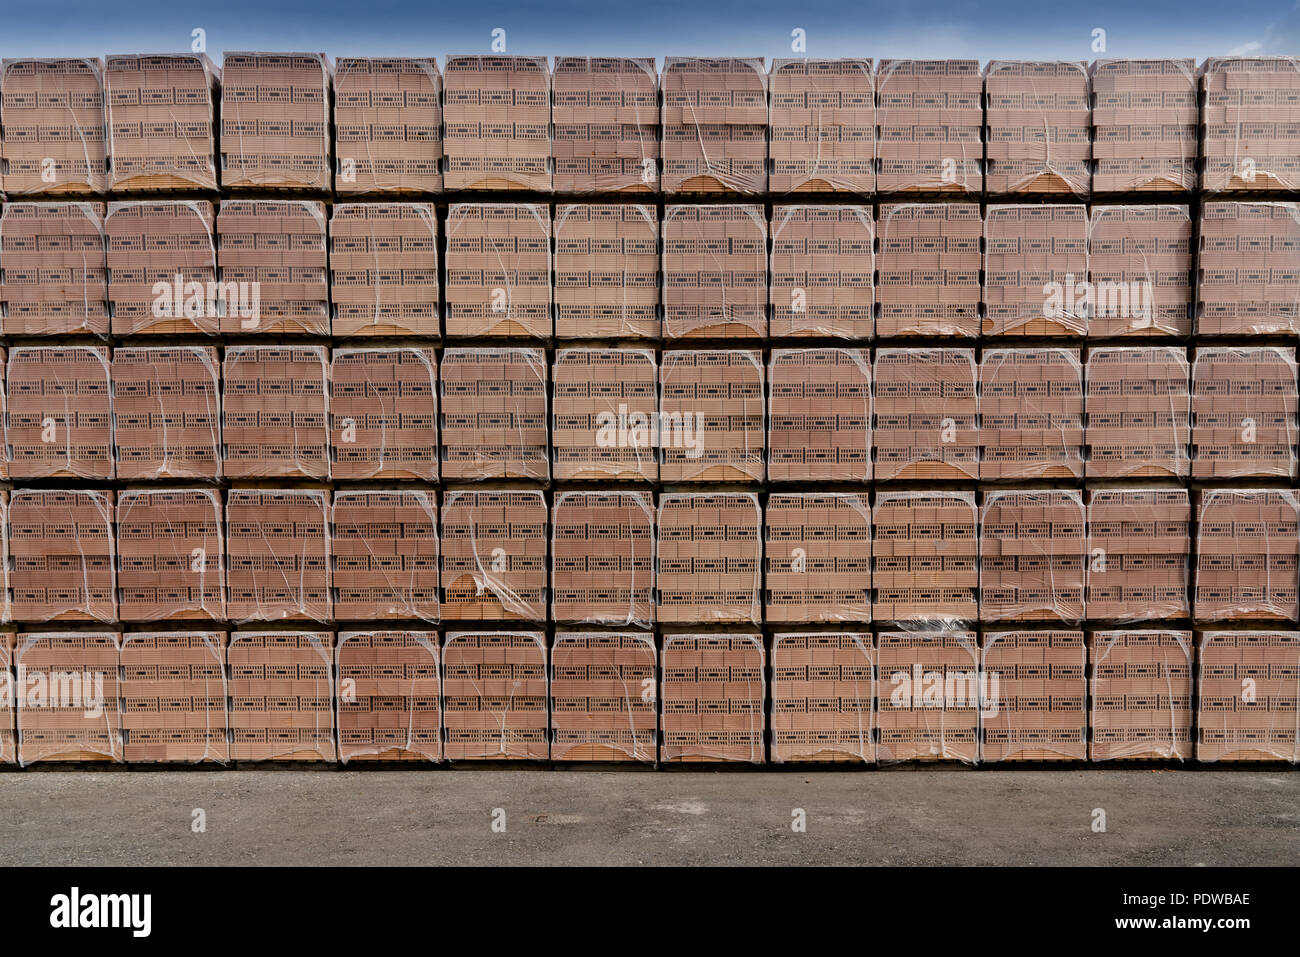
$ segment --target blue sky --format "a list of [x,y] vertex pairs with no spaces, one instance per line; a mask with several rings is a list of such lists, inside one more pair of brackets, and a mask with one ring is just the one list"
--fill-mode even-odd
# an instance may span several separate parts
[[[0,56],[44,56],[189,50],[192,29],[206,30],[208,52],[217,60],[223,50],[321,51],[333,56],[350,54],[435,55],[488,52],[493,28],[505,28],[508,52],[524,54],[728,55],[789,56],[792,29],[806,30],[808,56],[850,56],[1095,59],[1099,56],[1206,56],[1233,53],[1300,54],[1300,0],[1091,0],[1063,4],[1049,0],[1009,0],[1003,2],[880,0],[747,0],[395,0],[289,0],[168,0],[164,2],[122,2],[118,0],[0,0]],[[1094,29],[1106,30],[1106,53],[1092,51]]]

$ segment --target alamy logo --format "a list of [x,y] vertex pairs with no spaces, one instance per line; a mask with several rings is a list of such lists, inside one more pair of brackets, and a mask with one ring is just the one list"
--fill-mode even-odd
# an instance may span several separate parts
[[1000,677],[996,671],[926,671],[920,663],[914,663],[911,672],[897,671],[891,675],[892,690],[890,696],[891,706],[902,709],[924,708],[945,709],[972,708],[979,710],[984,717],[995,717],[999,711]]
[[50,926],[57,929],[98,928],[129,928],[137,939],[151,936],[151,894],[82,894],[74,885],[68,894],[56,894],[51,899]]
[[602,448],[673,448],[686,449],[686,459],[699,459],[703,453],[703,415],[695,412],[648,413],[628,410],[627,404],[620,403],[617,412],[602,412],[597,415],[596,444]]
[[1055,281],[1043,285],[1044,305],[1044,316],[1049,319],[1068,317],[1097,318],[1124,318],[1151,321],[1153,313],[1152,308],[1153,296],[1151,282],[1144,280],[1125,282],[1104,281],[1096,283],[1085,280],[1077,280],[1073,273],[1066,273],[1063,282]]
[[6,701],[11,709],[19,706],[29,709],[59,708],[64,709],[80,709],[86,719],[100,719],[104,713],[104,676],[103,672],[77,671],[46,671],[29,669],[20,663],[17,667],[16,678],[11,678],[7,672],[0,672],[0,700]]
[[152,313],[155,318],[208,318],[239,317],[242,329],[254,329],[260,324],[260,282],[231,282],[211,281],[204,283],[193,281],[188,282],[178,273],[172,282],[161,280],[152,287],[153,296]]

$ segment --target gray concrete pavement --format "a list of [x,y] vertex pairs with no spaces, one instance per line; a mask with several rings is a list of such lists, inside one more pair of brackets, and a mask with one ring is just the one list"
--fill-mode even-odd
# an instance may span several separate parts
[[[1300,863],[1300,773],[1285,771],[1102,770],[799,772],[636,771],[499,769],[330,771],[289,769],[204,772],[33,771],[0,774],[0,863],[12,865],[278,864],[282,865],[461,864],[912,864],[1291,865]],[[807,811],[806,833],[791,830],[793,808]],[[1105,809],[1107,832],[1092,831],[1093,809]],[[196,807],[206,814],[206,833],[191,830]],[[505,833],[491,829],[496,807],[505,810]]]

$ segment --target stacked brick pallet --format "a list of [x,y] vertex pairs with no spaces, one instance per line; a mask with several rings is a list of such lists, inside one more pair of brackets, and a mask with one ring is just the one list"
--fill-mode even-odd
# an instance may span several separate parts
[[93,479],[111,479],[115,473],[112,450],[111,373],[107,348],[84,346],[24,346],[10,349],[6,364],[7,407],[5,425],[5,439],[11,474],[15,479],[55,477]]
[[332,334],[336,336],[411,335],[436,337],[440,333],[437,216],[432,204],[402,203],[334,204],[329,225],[330,250],[329,255],[330,299],[333,306]]
[[225,448],[223,470],[228,478],[289,476],[325,479],[329,474],[329,434],[327,424],[329,373],[327,350],[317,346],[258,346],[233,346],[226,349],[223,367],[222,437]]
[[293,189],[328,191],[332,183],[330,103],[331,66],[325,55],[317,53],[226,53],[223,64],[220,128],[222,186],[237,189]]
[[25,766],[37,761],[82,762],[122,761],[123,747],[120,714],[119,650],[120,635],[113,632],[18,632],[13,660],[16,672],[25,676],[24,684],[45,682],[46,688],[58,687],[58,693],[24,693],[16,716],[18,764]]
[[660,334],[658,272],[659,225],[655,208],[641,205],[591,204],[564,204],[557,206],[554,226],[555,248],[554,275],[555,333],[558,338],[657,338]]
[[767,190],[767,129],[769,124],[766,67],[763,59],[725,58],[688,58],[666,56],[660,80],[662,91],[662,148],[663,158],[662,189],[666,192],[728,192],[747,195],[761,194]]
[[525,348],[463,348],[446,348],[439,362],[441,463],[442,478],[449,480],[472,480],[498,478],[521,478],[546,479],[549,473],[548,437],[548,366],[543,351]]
[[1184,349],[1175,347],[1120,347],[1089,350],[1086,375],[1087,385],[1086,471],[1089,478],[1184,477],[1190,473],[1190,370]]
[[[107,249],[108,289],[113,335],[198,332],[212,335],[219,331],[221,309],[209,300],[207,291],[217,276],[216,250],[213,239],[213,209],[208,201],[135,201],[110,203],[104,225]],[[168,290],[159,296],[158,284],[162,283]]]
[[335,191],[344,194],[434,192],[442,190],[442,80],[433,58],[342,57],[337,60],[333,84],[335,139]]
[[980,655],[982,688],[987,694],[989,707],[981,710],[980,762],[1059,761],[1084,761],[1087,756],[1087,734],[1085,644],[1083,631],[1014,631],[984,633]]
[[554,364],[554,419],[552,425],[552,442],[554,449],[554,476],[557,480],[594,479],[656,481],[658,474],[657,368],[655,354],[647,349],[557,349]]
[[871,439],[875,448],[874,472],[876,480],[975,478],[979,475],[979,459],[977,373],[973,349],[877,349],[874,376],[875,401]]
[[869,193],[875,189],[876,126],[873,67],[871,59],[778,59],[772,63],[770,75],[770,166],[769,189],[772,193],[827,191]]
[[1198,347],[1192,367],[1191,411],[1192,415],[1193,479],[1219,480],[1243,477],[1296,477],[1297,398],[1297,369],[1293,350],[1276,347]]
[[663,643],[663,674],[661,704],[662,756],[667,762],[737,762],[760,763],[764,762],[765,710],[765,654],[760,634],[666,634]]
[[437,502],[433,494],[419,490],[336,490],[332,504],[330,554],[333,589],[333,616],[342,620],[401,619],[436,621],[439,616],[438,556],[439,552]]
[[446,226],[447,246],[447,335],[461,337],[492,336],[548,338],[552,333],[551,256],[551,225],[549,209],[542,205],[516,204],[457,204],[449,208]]
[[120,480],[160,478],[219,479],[222,466],[220,361],[213,347],[177,345],[156,347],[116,347],[112,359],[112,405],[116,474]]
[[769,371],[768,474],[769,481],[865,481],[871,478],[871,379],[868,350],[828,349],[772,350]]
[[549,756],[547,646],[543,632],[448,632],[443,650],[444,678],[442,688],[445,729],[445,755],[448,760],[546,760]]
[[1093,149],[1094,168],[1092,183],[1093,191],[1118,193],[1191,190],[1195,188],[1198,126],[1198,87],[1196,63],[1190,59],[1124,59],[1095,61],[1091,70]]
[[1089,619],[1134,622],[1145,620],[1186,619],[1192,613],[1188,601],[1191,542],[1190,535],[1191,507],[1186,489],[1097,489],[1088,493],[1088,526],[1089,532],[1085,603]]
[[120,651],[121,679],[121,723],[124,740],[123,759],[128,763],[195,763],[210,761],[224,764],[230,761],[227,661],[227,635],[223,632],[131,632],[123,635]]
[[762,482],[764,475],[764,373],[759,352],[719,350],[664,352],[660,374],[660,404],[661,482],[736,481]]
[[1300,205],[1295,203],[1211,202],[1202,206],[1198,286],[1198,333],[1202,335],[1246,335],[1295,334],[1300,331]]
[[1084,616],[1085,512],[1077,491],[996,491],[985,496],[980,525],[980,613],[982,621],[1039,620],[1081,621]]
[[881,492],[877,494],[872,519],[874,532],[873,555],[874,619],[890,621],[925,620],[976,620],[980,616],[977,589],[979,582],[978,556],[979,540],[974,494],[970,492]]
[[219,493],[210,489],[128,489],[117,494],[116,531],[118,546],[118,615],[122,621],[155,621],[165,619],[224,619],[225,565],[223,505]]
[[1088,324],[1088,335],[1097,337],[1128,336],[1189,336],[1192,330],[1193,275],[1192,224],[1187,206],[1158,205],[1154,206],[1092,206],[1088,234],[1088,270],[1094,298]]
[[1083,371],[1078,350],[1054,349],[999,349],[984,351],[980,367],[980,475],[981,479],[1080,478],[1083,474]]
[[1198,702],[1196,758],[1201,761],[1277,761],[1300,762],[1300,735],[1295,718],[1300,706],[1300,634],[1293,632],[1217,632],[1202,634],[1198,654],[1197,694]]
[[435,632],[401,631],[340,632],[337,640],[335,668],[338,684],[336,693],[339,759],[345,763],[355,760],[385,760],[436,761],[442,760],[442,708],[439,635]]
[[551,553],[552,579],[550,616],[554,621],[648,627],[653,620],[654,514],[650,496],[635,491],[566,491],[557,493],[551,519],[552,537]]
[[982,214],[976,203],[908,203],[882,205],[877,230],[879,241],[879,283],[875,293],[881,308],[875,331],[881,336],[956,336],[974,339],[980,332]]
[[765,507],[765,621],[774,622],[871,621],[871,515],[865,496],[823,493],[771,493]]
[[337,753],[333,700],[333,661],[335,636],[328,632],[276,631],[272,632],[240,632],[232,634],[228,648],[229,676],[229,719],[231,731],[231,758],[237,761],[336,761]]
[[1063,193],[1087,196],[1091,187],[1091,120],[1088,67],[1082,62],[1007,61],[991,60],[984,73],[987,104],[986,122],[987,190],[990,194],[1027,193]]
[[671,339],[695,337],[766,338],[768,334],[768,275],[767,224],[761,207],[753,205],[678,205],[665,208],[662,227],[664,337]]
[[547,609],[547,510],[542,492],[533,490],[448,490],[443,498],[440,585],[441,614],[445,620],[509,620],[546,621]]
[[221,279],[225,284],[238,283],[239,309],[227,307],[221,322],[222,334],[277,333],[327,335],[331,329],[328,308],[327,225],[323,203],[294,200],[223,200],[216,221]]
[[556,632],[551,657],[550,699],[551,726],[550,757],[560,761],[620,761],[647,763],[657,760],[657,654],[653,635],[647,633],[590,632]]
[[116,55],[106,57],[104,79],[108,139],[107,154],[112,159],[108,187],[113,190],[215,190],[218,186],[214,133],[216,112],[214,104],[220,73],[204,53],[157,55]]
[[1091,695],[1089,761],[1149,759],[1190,759],[1192,755],[1192,634],[1185,631],[1138,630],[1134,631],[1100,631],[1089,634],[1089,683]]
[[288,619],[330,620],[331,614],[329,579],[329,505],[327,492],[309,489],[275,490],[233,489],[227,493],[227,617],[236,622],[273,621]]
[[983,705],[980,693],[979,654],[975,633],[944,629],[935,631],[885,631],[879,632],[876,663],[881,687],[877,718],[879,730],[878,758],[882,762],[952,760],[973,764],[978,761],[980,713]]
[[874,229],[869,206],[777,206],[773,210],[770,302],[773,306],[770,332],[774,336],[821,336],[852,339],[870,339],[874,323]]
[[102,193],[108,181],[105,127],[104,64],[99,58],[34,59],[26,58],[0,60],[0,109],[4,122],[0,148],[0,165],[3,169],[2,188],[10,195]]
[[988,335],[1063,335],[1082,336],[1087,334],[1090,310],[1086,299],[1076,298],[1077,285],[1088,275],[1087,214],[1082,204],[989,206],[985,222],[985,271],[983,332]]
[[879,106],[877,112],[878,137],[876,189],[881,192],[928,192],[941,191],[979,194],[984,188],[983,104],[984,82],[978,60],[880,60],[876,80]]
[[433,349],[410,347],[376,349],[334,349],[329,376],[330,474],[337,479],[412,478],[432,481],[438,478],[437,382],[436,359]]
[[1297,600],[1297,575],[1300,570],[1300,510],[1294,491],[1282,489],[1209,489],[1199,492],[1197,511],[1196,572],[1193,617],[1198,621],[1248,620],[1295,621],[1300,610]]
[[107,253],[104,234],[105,209],[103,203],[21,203],[8,203],[0,212],[0,327],[6,335],[54,335],[84,332],[107,337],[110,324],[107,281]]
[[771,758],[773,762],[801,761],[876,762],[875,703],[877,692],[873,639],[870,634],[835,633],[783,634],[772,637],[772,701]]
[[1297,93],[1300,89],[1300,58],[1288,57],[1213,57],[1205,62],[1201,78],[1204,100],[1201,120],[1203,167],[1201,172],[1203,188],[1209,191],[1296,189],[1300,184],[1300,170],[1295,123]]
[[658,188],[659,131],[658,102],[659,81],[654,58],[556,56],[553,83],[551,118],[554,134],[551,147],[554,164],[554,191],[561,194],[576,193],[650,192]]
[[761,517],[757,495],[746,493],[719,492],[713,493],[666,493],[659,496],[656,584],[658,595],[656,620],[666,623],[759,623],[761,619]]
[[518,189],[548,191],[552,187],[551,157],[551,71],[545,57],[503,56],[454,56],[445,60],[443,118],[445,161],[443,184],[447,190],[478,189]]
[[117,537],[114,533],[114,492],[97,490],[57,490],[17,489],[10,493],[8,505],[9,551],[13,561],[9,577],[11,596],[10,613],[14,621],[45,622],[60,620],[111,622],[117,620],[115,577]]

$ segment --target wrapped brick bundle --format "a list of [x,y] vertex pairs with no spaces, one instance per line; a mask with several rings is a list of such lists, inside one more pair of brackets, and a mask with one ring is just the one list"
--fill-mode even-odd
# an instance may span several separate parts
[[5,438],[10,474],[15,478],[74,477],[107,480],[113,477],[111,374],[107,348],[87,346],[22,346],[11,349],[7,358]]
[[332,331],[335,336],[365,336],[410,335],[433,338],[440,335],[438,237],[436,210],[431,204],[405,203],[334,204],[329,227],[330,296],[334,309]]
[[1092,206],[1088,229],[1089,288],[1093,299],[1087,333],[1092,337],[1133,336],[1190,336],[1192,325],[1193,281],[1192,223],[1187,206],[1160,205],[1156,206]]
[[533,490],[481,490],[447,490],[443,499],[440,563],[441,617],[445,620],[505,620],[546,621],[547,612],[547,508],[542,492]]
[[104,80],[107,107],[108,155],[111,165],[108,187],[114,191],[191,190],[217,190],[218,186],[214,136],[216,113],[214,103],[221,75],[204,53],[114,55],[107,56]]
[[770,90],[770,192],[775,193],[830,191],[870,194],[875,188],[876,116],[872,59],[775,59],[768,78]]
[[759,196],[767,190],[767,132],[768,128],[767,73],[764,58],[699,58],[666,56],[660,81],[663,94],[662,121],[663,174],[661,187],[665,193],[702,192],[726,192]]
[[515,348],[448,348],[442,354],[439,371],[442,456],[441,477],[450,480],[478,480],[498,478],[529,478],[545,480],[549,477],[548,434],[548,367],[545,354],[539,349]]
[[1057,761],[1083,761],[1087,759],[1086,649],[1083,631],[1012,631],[985,633],[981,653],[981,683],[988,693],[988,706],[981,715],[980,762]]
[[1054,490],[1050,491],[1002,491],[986,494],[981,517],[980,567],[980,615],[984,622],[1015,620],[1058,620],[1076,623],[1084,618],[1085,511],[1078,491]]
[[878,349],[876,354],[872,440],[875,450],[874,474],[877,480],[976,478],[979,473],[979,440],[977,370],[972,349]]
[[225,618],[225,560],[223,507],[220,493],[212,489],[136,489],[118,492],[116,512],[118,571],[119,618],[124,621],[151,621],[200,618],[221,620]]
[[1300,187],[1300,131],[1296,130],[1297,106],[1300,101],[1300,56],[1256,57],[1210,57],[1203,66],[1201,77],[1205,98],[1201,122],[1204,189],[1210,192],[1245,190],[1294,190]]
[[225,189],[275,189],[329,191],[332,184],[330,112],[331,65],[322,53],[227,52],[223,60],[221,115],[221,182]]
[[329,476],[328,382],[329,372],[325,347],[314,346],[232,346],[226,349],[223,367],[222,437],[224,445],[223,475],[232,478],[292,476],[323,479]]
[[552,433],[555,478],[562,480],[600,479],[654,482],[658,477],[659,421],[657,411],[658,365],[653,351],[638,349],[574,348],[557,350],[554,362],[554,417]]
[[551,573],[551,617],[554,621],[643,627],[647,628],[653,623],[655,530],[653,505],[649,495],[639,492],[602,489],[591,491],[563,491],[556,494],[552,514]]
[[1293,349],[1276,347],[1233,348],[1197,348],[1192,368],[1192,478],[1296,477],[1297,399],[1297,369]]
[[17,709],[18,763],[25,767],[35,762],[123,762],[124,747],[120,707],[119,654],[121,635],[115,632],[18,632],[14,656],[15,669],[26,676],[25,688],[43,680],[47,687],[58,680],[67,691],[57,695],[20,694]]
[[1197,300],[1198,305],[1197,334],[1204,335],[1294,335],[1300,332],[1300,203],[1212,202],[1202,205]]
[[437,382],[436,359],[433,349],[410,347],[378,349],[335,349],[332,353],[329,409],[332,477],[345,479],[414,478],[432,481],[438,478]]
[[1171,476],[1180,477],[1190,474],[1190,369],[1183,346],[1145,348],[1121,347],[1091,349],[1088,354],[1086,378],[1087,382],[1087,477],[1107,478]]
[[442,761],[442,707],[439,636],[437,632],[401,631],[340,631],[335,652],[336,689],[339,759],[344,764],[354,760]]
[[0,188],[11,195],[50,194],[91,194],[104,192],[109,182],[105,132],[104,65],[99,58],[0,59],[0,111],[4,120],[0,149]]
[[653,763],[657,757],[656,671],[658,660],[653,634],[636,632],[559,632],[555,636],[551,657],[550,690],[551,730],[551,759],[559,761],[608,761]]
[[1115,620],[1125,622],[1189,618],[1190,550],[1190,503],[1186,489],[1095,489],[1088,493],[1088,561],[1085,598],[1089,620]]
[[553,126],[554,192],[566,194],[657,191],[659,176],[659,80],[654,58],[556,56],[553,80],[551,119]]
[[116,538],[114,526],[114,491],[15,489],[9,496],[7,523],[12,569],[8,575],[12,596],[9,608],[11,620],[22,622],[44,622],[60,620],[111,622],[117,621],[116,578]]
[[669,339],[697,337],[766,338],[768,334],[767,304],[768,280],[767,223],[762,207],[754,205],[704,206],[667,206],[662,220],[664,336]]
[[664,636],[661,712],[664,760],[670,762],[744,762],[756,764],[764,763],[765,701],[765,656],[761,634],[676,634]]
[[658,338],[661,330],[658,315],[659,295],[659,227],[655,207],[644,205],[608,204],[560,204],[556,209],[554,229],[555,245],[555,333],[558,338]]
[[1300,632],[1203,632],[1199,648],[1197,682],[1198,703],[1196,758],[1200,761],[1286,761],[1292,764],[1300,763],[1300,732],[1295,719],[1300,706]]
[[1194,619],[1198,621],[1254,620],[1296,622],[1300,607],[1297,601],[1300,567],[1300,508],[1294,491],[1283,489],[1208,489],[1198,493]]
[[1083,372],[1079,350],[1055,349],[997,349],[983,352],[980,367],[980,475],[981,479],[1081,478],[1083,474]]
[[983,332],[987,335],[1041,336],[1046,335],[1086,336],[1093,307],[1088,296],[1079,292],[1088,274],[1088,219],[1086,207],[1080,204],[990,206],[985,220],[985,275]]
[[312,489],[231,489],[227,494],[227,617],[238,622],[273,621],[284,619],[306,619],[323,622],[331,619],[329,499],[327,491]]
[[337,619],[358,620],[403,618],[434,622],[439,616],[438,573],[439,551],[437,500],[433,493],[420,490],[338,490],[334,491],[331,515],[332,533],[330,555],[334,595],[333,614]]
[[493,631],[489,632],[448,632],[444,648],[443,708],[446,731],[445,755],[448,760],[547,760],[549,756],[548,729],[548,682],[546,634],[528,631]]
[[865,495],[826,493],[771,493],[765,509],[765,621],[774,622],[814,623],[836,621],[870,622],[871,618],[871,514]]
[[657,526],[656,585],[658,595],[657,620],[666,623],[733,623],[756,624],[761,621],[761,567],[760,510],[757,496],[751,493],[718,492],[714,493],[665,493],[660,496]]
[[551,221],[548,207],[540,204],[452,204],[447,218],[447,310],[446,325],[448,337],[494,336],[548,338],[552,331],[551,253]]
[[218,261],[226,301],[220,331],[228,335],[257,333],[326,336],[330,331],[325,204],[298,200],[222,200],[217,217]]
[[978,597],[979,571],[977,561],[979,540],[974,492],[949,491],[913,492],[878,492],[872,516],[873,538],[872,542],[874,603],[872,613],[875,620],[952,622],[977,619],[979,615]]
[[772,350],[769,369],[768,476],[771,481],[868,481],[871,477],[871,375],[868,350],[828,349]]
[[230,710],[229,717],[232,734],[231,757],[237,761],[315,761],[334,762],[337,758],[333,701],[333,676],[334,634],[327,632],[289,631],[259,632],[233,632],[228,645]]
[[1194,59],[1106,59],[1093,62],[1091,69],[1093,144],[1094,167],[1092,187],[1095,192],[1142,192],[1195,190],[1197,184],[1198,74]]
[[149,333],[203,333],[216,336],[229,302],[214,285],[217,277],[217,257],[213,234],[214,216],[211,202],[185,199],[181,201],[134,201],[109,203],[104,226],[107,245],[108,293],[112,314],[112,331],[116,336]]
[[880,688],[877,721],[879,729],[878,758],[880,762],[955,760],[974,765],[979,758],[979,724],[982,704],[977,637],[973,632],[944,629],[932,630],[890,631],[878,634],[876,660]]
[[956,192],[978,196],[983,188],[983,99],[984,82],[978,60],[907,60],[883,59],[878,62],[876,81],[879,104],[876,114],[878,130],[876,189],[882,193],[905,192]]
[[447,58],[444,79],[444,150],[447,158],[442,182],[446,190],[522,190],[546,192],[552,188],[551,145],[551,75],[547,57],[454,55]]
[[121,635],[121,721],[125,739],[124,758],[127,763],[191,763],[213,762],[225,765],[230,760],[226,632],[166,632],[131,632]]
[[1186,760],[1192,757],[1191,727],[1192,715],[1192,634],[1186,631],[1137,630],[1091,632],[1089,639],[1091,710],[1089,720],[1091,738],[1088,757],[1090,761],[1121,760]]
[[660,381],[660,479],[664,482],[740,481],[761,482],[764,477],[764,373],[759,352],[720,350],[715,351],[676,351],[663,353]]
[[333,86],[335,190],[342,194],[441,192],[442,186],[442,83],[435,58],[341,57],[336,60]]
[[831,633],[778,634],[773,637],[772,660],[772,762],[777,763],[804,761],[876,762],[876,744],[874,740],[876,687],[873,640],[871,634]]
[[8,203],[0,213],[0,327],[6,335],[55,335],[88,333],[107,338],[110,327],[107,277],[107,253],[104,231],[105,208],[102,203],[68,203]]
[[987,191],[991,194],[1028,193],[1065,193],[1087,198],[1091,187],[1091,106],[1088,67],[1085,62],[1021,61],[992,60],[985,69],[986,119]]
[[215,347],[175,345],[152,347],[116,347],[112,356],[113,420],[117,478],[122,479],[183,478],[217,480],[222,474],[220,363]]
[[771,230],[773,243],[770,294],[773,310],[770,333],[773,337],[821,336],[866,340],[872,337],[874,322],[874,231],[870,206],[778,206],[773,209]]
[[951,336],[974,339],[980,332],[982,214],[977,203],[912,203],[881,206],[877,228],[880,250],[877,260],[880,273],[875,295],[881,307],[875,330],[878,336]]

